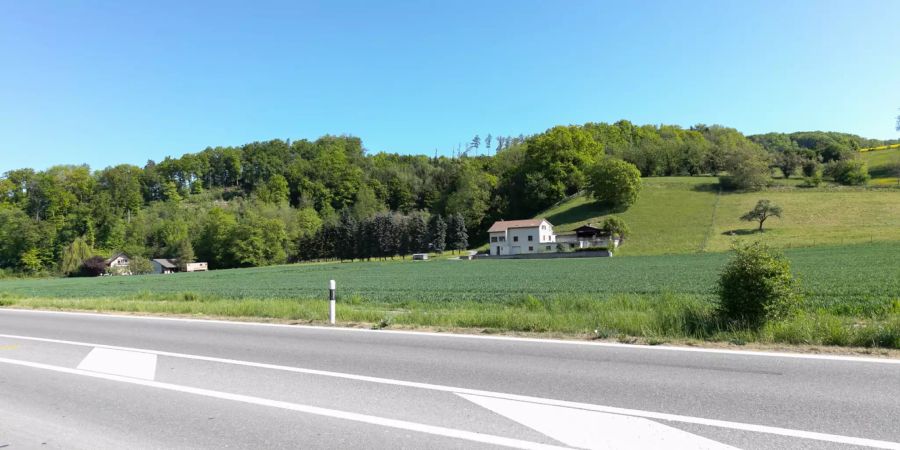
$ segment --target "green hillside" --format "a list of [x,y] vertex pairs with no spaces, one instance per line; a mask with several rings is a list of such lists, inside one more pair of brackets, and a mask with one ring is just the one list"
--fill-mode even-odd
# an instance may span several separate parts
[[[716,179],[709,177],[668,177],[664,178],[646,178],[640,198],[629,210],[617,214],[627,222],[633,233],[619,252],[629,255],[639,255],[728,250],[733,240],[744,237],[759,238],[776,247],[789,247],[900,240],[900,190],[868,190],[861,188],[827,188],[807,189],[784,185],[764,192],[742,193],[718,193]],[[614,213],[583,196],[577,196],[540,214],[554,224],[557,231],[568,231],[586,223],[598,223],[606,216]],[[739,217],[764,197],[784,207],[784,219],[769,219],[763,233],[756,233],[754,223],[740,221]]]
[[870,183],[874,185],[900,185],[900,148],[892,148],[888,149],[867,151],[862,153],[862,158],[867,162],[872,179]]

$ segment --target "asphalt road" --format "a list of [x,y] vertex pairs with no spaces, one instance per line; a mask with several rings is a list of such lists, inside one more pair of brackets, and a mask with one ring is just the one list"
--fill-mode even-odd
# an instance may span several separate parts
[[786,355],[450,335],[7,310],[0,310],[0,448],[345,448],[779,448],[900,448],[900,360]]

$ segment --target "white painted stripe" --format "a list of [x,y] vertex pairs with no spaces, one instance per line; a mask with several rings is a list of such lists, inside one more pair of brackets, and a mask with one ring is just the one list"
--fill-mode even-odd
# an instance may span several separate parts
[[521,449],[548,450],[570,450],[570,448],[486,434],[380,417],[262,398],[160,382],[67,368],[38,363],[4,358],[0,358],[1,363],[107,380],[208,397],[293,411],[375,425],[476,442]]
[[334,332],[344,332],[407,335],[420,336],[439,339],[444,338],[493,340],[543,344],[555,344],[589,346],[632,350],[723,354],[753,357],[771,357],[861,363],[900,364],[900,359],[887,357],[882,358],[841,355],[831,355],[744,350],[719,349],[696,347],[686,347],[659,345],[654,346],[633,344],[541,338],[531,338],[507,336],[480,335],[397,330],[377,330],[361,328],[315,326],[300,324],[296,325],[210,319],[202,319],[98,313],[0,308],[0,312],[30,313],[39,314],[55,314],[97,317],[115,320],[120,319],[168,321],[245,326],[270,327],[292,329],[296,331],[311,330]]
[[591,411],[488,397],[459,394],[459,396],[480,406],[531,428],[567,445],[579,448],[595,450],[666,449],[669,450],[736,450],[734,447],[644,418]]
[[581,409],[677,422],[694,424],[822,441],[879,448],[900,450],[900,443],[816,432],[703,418],[656,412],[614,407],[520,395],[408,381],[399,380],[296,367],[170,352],[103,345],[99,344],[12,335],[0,334],[0,338],[8,338],[91,347],[98,347],[154,353],[158,355],[195,360],[321,376],[436,391],[484,396]]
[[96,347],[82,360],[77,369],[149,380],[154,380],[156,371],[157,355],[152,353]]

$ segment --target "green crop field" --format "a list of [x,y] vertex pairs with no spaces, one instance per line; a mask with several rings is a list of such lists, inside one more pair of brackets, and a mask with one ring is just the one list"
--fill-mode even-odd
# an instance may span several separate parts
[[[900,190],[833,187],[810,189],[794,187],[796,180],[782,180],[783,185],[762,192],[742,193],[718,193],[716,187],[717,179],[708,177],[669,177],[665,178],[647,178],[639,200],[628,210],[619,214],[630,227],[632,234],[620,251],[623,255],[644,255],[728,250],[735,239],[746,238],[761,239],[775,247],[787,248],[803,246],[838,245],[883,241],[900,241]],[[615,214],[583,196],[576,197],[541,214],[556,226],[556,231],[569,231],[585,223],[600,223],[608,214]],[[759,199],[768,199],[784,207],[784,218],[767,220],[764,233],[755,233],[755,223],[739,221],[740,216],[751,209]]]
[[[515,302],[527,296],[543,299],[577,296],[602,300],[620,294],[650,295],[675,294],[712,299],[717,275],[728,256],[727,252],[702,254],[544,260],[400,261],[304,264],[157,276],[5,280],[0,283],[0,295],[9,298],[35,297],[50,298],[139,298],[150,295],[165,297],[186,293],[225,299],[323,299],[329,278],[337,280],[342,297],[383,303],[472,301],[483,303]],[[810,307],[850,314],[867,314],[889,308],[900,292],[900,243],[808,248],[790,250],[786,253],[794,264],[794,270],[803,280]]]
[[900,348],[900,242],[792,249],[786,252],[803,286],[805,312],[791,321],[773,323],[758,331],[725,329],[715,314],[715,282],[729,254],[721,253],[546,260],[404,261],[306,264],[185,274],[90,278],[10,280],[0,281],[0,306],[268,318],[321,322],[326,316],[326,281],[337,279],[339,296],[338,318],[345,323],[465,328],[501,331],[548,332],[615,337],[626,342],[636,336],[651,343],[674,339],[777,342]]

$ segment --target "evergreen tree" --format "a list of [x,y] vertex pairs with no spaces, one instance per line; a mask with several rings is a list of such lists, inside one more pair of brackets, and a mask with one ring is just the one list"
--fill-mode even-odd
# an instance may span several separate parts
[[407,230],[406,234],[407,242],[407,247],[411,253],[417,253],[427,251],[429,235],[428,230],[428,225],[422,213],[415,213],[408,218],[407,223]]
[[445,248],[446,241],[447,225],[441,216],[436,214],[432,216],[429,222],[429,242],[432,250],[438,253],[442,253]]
[[468,234],[463,213],[458,213],[448,216],[447,247],[454,250],[466,250],[468,247]]
[[336,240],[334,244],[335,248],[335,256],[341,260],[349,259],[352,260],[357,256],[357,246],[358,222],[349,209],[341,209],[339,221],[337,227]]

